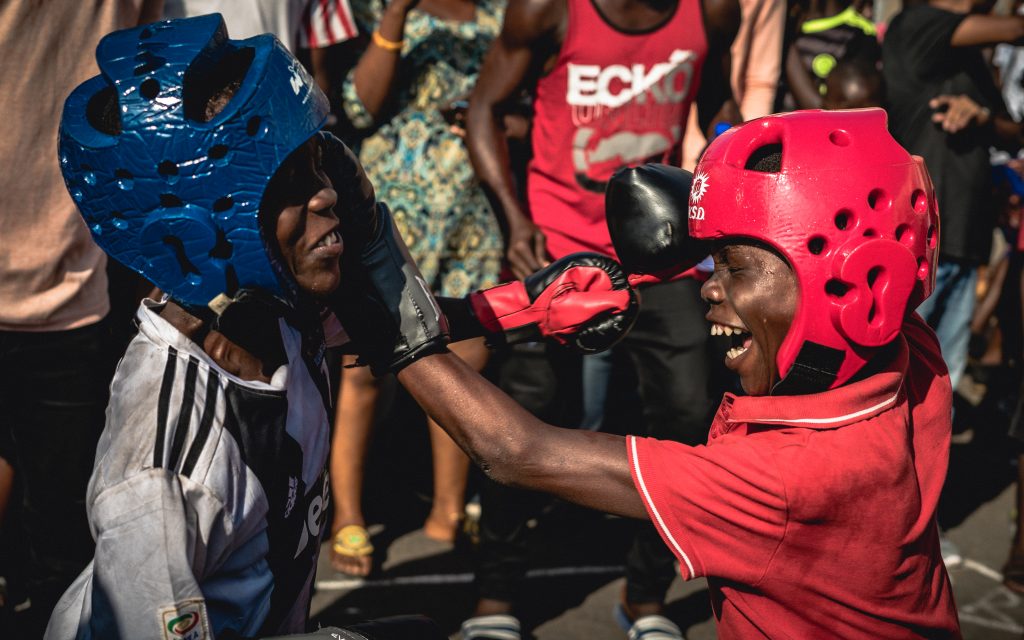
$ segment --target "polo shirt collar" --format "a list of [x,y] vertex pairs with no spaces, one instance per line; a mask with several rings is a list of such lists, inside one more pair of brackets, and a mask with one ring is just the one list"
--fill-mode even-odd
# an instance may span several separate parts
[[897,353],[883,370],[862,380],[820,393],[795,396],[738,396],[726,392],[718,415],[729,425],[740,423],[788,426],[818,429],[832,429],[868,419],[895,406],[909,361],[909,350],[905,338],[900,334]]

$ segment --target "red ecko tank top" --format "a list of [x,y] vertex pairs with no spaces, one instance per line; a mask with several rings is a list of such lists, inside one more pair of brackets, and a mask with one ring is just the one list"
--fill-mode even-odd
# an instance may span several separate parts
[[532,139],[534,156],[528,170],[528,203],[533,221],[547,234],[549,251],[555,259],[576,251],[589,250],[615,256],[605,220],[604,193],[607,181],[618,168],[652,162],[666,162],[677,155],[689,111],[696,94],[707,47],[700,0],[679,0],[675,12],[660,25],[646,31],[624,31],[611,25],[591,0],[568,0],[568,28],[556,65],[537,83]]

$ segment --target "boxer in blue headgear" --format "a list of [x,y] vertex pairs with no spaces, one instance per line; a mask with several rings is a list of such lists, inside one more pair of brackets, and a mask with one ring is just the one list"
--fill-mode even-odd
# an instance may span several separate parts
[[[104,39],[96,51],[102,74],[80,85],[67,100],[60,132],[60,163],[68,186],[98,244],[110,255],[155,283],[175,300],[194,308],[221,308],[241,290],[262,290],[289,305],[295,302],[298,288],[270,239],[261,234],[257,212],[269,182],[286,158],[323,127],[329,111],[328,101],[299,62],[272,36],[261,36],[244,41],[230,41],[218,14],[185,21],[156,24],[119,32]],[[210,113],[216,99],[230,98],[218,113]]]
[[47,638],[206,638],[231,635],[249,637],[304,631],[327,499],[326,469],[330,392],[322,356],[326,344],[343,344],[346,332],[365,335],[367,327],[390,328],[401,337],[384,350],[360,349],[376,370],[397,369],[426,354],[444,351],[449,336],[527,339],[549,336],[588,351],[611,345],[635,318],[636,300],[617,264],[599,255],[560,261],[528,281],[473,294],[469,299],[434,302],[353,153],[322,129],[329,103],[299,63],[269,34],[239,41],[229,39],[220,15],[212,15],[115,32],[102,40],[96,52],[101,74],[80,85],[65,102],[59,145],[60,164],[69,190],[97,242],[108,254],[149,279],[167,294],[166,302],[144,301],[137,315],[139,330],[118,367],[87,498],[96,545],[95,560],[67,591],[52,615]]

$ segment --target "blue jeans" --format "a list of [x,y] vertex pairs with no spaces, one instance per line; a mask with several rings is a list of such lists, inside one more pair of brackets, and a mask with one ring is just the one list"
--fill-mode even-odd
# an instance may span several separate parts
[[602,427],[608,386],[612,373],[613,366],[611,349],[600,353],[586,356],[582,361],[582,416],[580,428],[597,432]]
[[937,268],[935,288],[931,296],[918,307],[917,311],[936,332],[944,359],[949,370],[951,385],[955,390],[966,368],[970,331],[970,323],[975,306],[975,293],[978,276],[977,267],[953,262],[940,261]]

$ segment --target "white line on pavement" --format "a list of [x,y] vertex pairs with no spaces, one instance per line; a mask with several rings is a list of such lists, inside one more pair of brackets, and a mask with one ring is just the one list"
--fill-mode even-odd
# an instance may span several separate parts
[[1024,626],[1010,621],[998,620],[983,616],[979,616],[969,613],[965,613],[961,611],[959,614],[959,619],[961,623],[968,622],[982,627],[999,630],[1014,634],[1019,634],[1024,632]]
[[1017,637],[1024,632],[1024,628],[1017,619],[1021,601],[1020,597],[1002,585],[1003,576],[1000,572],[980,562],[965,557],[959,566],[983,576],[997,583],[997,586],[972,602],[961,602],[959,608],[959,617],[961,624],[967,623],[992,630],[998,630],[1012,634]]
[[962,566],[965,568],[970,569],[987,577],[997,582],[1001,583],[1003,579],[1003,575],[999,572],[981,563],[966,557],[962,562]]
[[[460,584],[469,584],[474,580],[474,574],[470,572],[464,573],[416,575],[390,578],[370,579],[353,578],[332,580],[321,580],[316,582],[316,589],[323,591],[339,591],[360,588],[381,588],[401,586],[414,586]],[[609,566],[556,567],[528,570],[527,575],[528,579],[593,575],[620,575],[624,573],[624,566]]]

